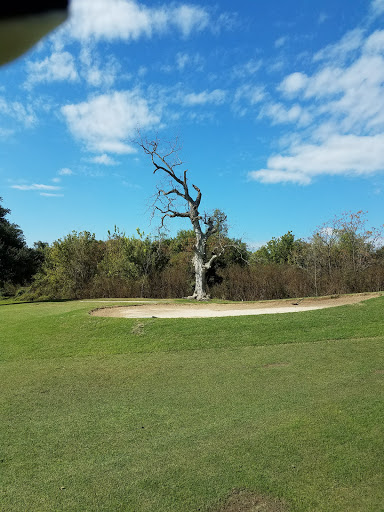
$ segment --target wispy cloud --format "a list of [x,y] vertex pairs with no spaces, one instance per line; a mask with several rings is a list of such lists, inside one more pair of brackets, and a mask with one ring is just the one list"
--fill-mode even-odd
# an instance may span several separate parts
[[240,116],[244,116],[249,113],[249,108],[253,108],[257,104],[259,108],[260,103],[264,101],[266,97],[264,86],[251,84],[247,83],[249,84],[244,84],[236,89],[235,92],[232,105],[232,108],[235,113]]
[[27,61],[27,70],[28,76],[25,86],[29,88],[38,83],[44,82],[47,83],[61,81],[75,82],[79,80],[79,76],[77,72],[73,55],[66,51],[54,52],[49,56],[40,61]]
[[326,46],[326,47],[315,54],[313,58],[314,61],[329,60],[336,62],[343,62],[351,53],[356,51],[361,47],[363,40],[364,33],[363,29],[357,28],[348,32],[343,36],[341,40],[334,44]]
[[136,190],[142,189],[142,186],[140,185],[128,182],[125,180],[123,180],[122,183],[122,185],[128,188]]
[[104,154],[96,156],[90,159],[91,162],[93,163],[105,165],[110,166],[118,165],[118,162],[108,155],[104,153]]
[[182,71],[190,61],[190,57],[188,54],[179,52],[176,56],[176,65],[178,69],[178,70]]
[[88,150],[95,152],[125,154],[137,151],[129,142],[138,127],[143,129],[160,125],[160,114],[161,107],[157,105],[150,106],[147,100],[143,98],[138,90],[122,91],[92,97],[87,101],[80,103],[63,106],[61,111],[73,136],[83,142]]
[[204,60],[199,53],[191,54],[178,52],[176,55],[176,66],[179,71],[184,71],[188,67],[192,68],[196,71],[202,71],[204,66]]
[[112,87],[116,80],[119,72],[121,70],[121,66],[115,58],[105,56],[102,61],[93,47],[84,44],[80,53],[81,75],[86,81],[90,85],[94,87],[105,87],[107,88]]
[[279,48],[283,47],[286,43],[288,39],[286,36],[282,36],[276,40],[274,44],[275,48]]
[[69,28],[73,37],[83,41],[92,39],[97,40],[137,40],[142,37],[148,38],[176,30],[184,37],[188,37],[193,32],[199,32],[209,27],[212,22],[210,15],[204,7],[187,4],[173,5],[164,5],[157,7],[147,7],[133,0],[74,0],[72,4],[71,17],[69,24]]
[[373,0],[371,4],[371,9],[372,13],[376,16],[378,16],[384,13],[384,0]]
[[272,124],[296,123],[300,126],[308,125],[311,120],[311,116],[308,111],[307,111],[298,104],[295,104],[287,108],[284,104],[280,103],[272,103],[268,103],[262,107],[259,114],[259,118],[268,117],[272,120]]
[[293,182],[306,185],[312,182],[315,177],[325,175],[367,176],[384,171],[384,31],[378,31],[366,35],[360,28],[349,32],[339,41],[316,54],[314,61],[318,63],[318,67],[312,75],[296,72],[285,77],[276,91],[282,95],[280,102],[269,99],[262,107],[260,116],[269,117],[273,123],[290,123],[295,125],[296,131],[291,133],[291,142],[288,146],[285,154],[277,154],[268,159],[266,168],[249,172],[249,178],[265,183]]
[[249,77],[257,73],[261,69],[263,63],[262,59],[251,59],[247,61],[247,62],[235,65],[232,70],[231,75],[237,78],[244,78]]
[[58,171],[58,175],[63,176],[69,176],[74,174],[74,173],[71,169],[67,168],[63,168]]
[[49,197],[64,197],[64,194],[61,194],[47,193],[42,192],[41,191],[40,196]]
[[15,133],[15,130],[8,128],[0,127],[0,137],[5,139],[11,136]]
[[55,183],[59,183],[62,181],[62,177],[65,176],[70,176],[74,174],[74,173],[71,169],[67,168],[62,168],[57,172],[57,176],[53,177],[51,181]]
[[52,185],[40,184],[33,184],[29,185],[23,184],[21,185],[12,185],[11,188],[20,190],[24,191],[35,190],[41,191],[42,190],[49,190],[47,191],[60,190],[61,188],[62,187]]
[[161,64],[160,70],[165,73],[171,73],[176,70],[180,72],[184,72],[187,70],[192,70],[195,72],[201,72],[204,70],[204,66],[205,62],[203,57],[198,53],[191,54],[183,52],[178,52],[175,57],[174,63]]
[[34,126],[37,124],[37,117],[31,105],[25,105],[18,101],[7,101],[5,97],[0,97],[0,114],[7,116],[26,128]]
[[184,95],[183,103],[188,106],[194,106],[199,105],[212,104],[219,105],[224,103],[226,98],[226,91],[220,89],[216,89],[212,91],[205,91],[198,93],[192,93]]
[[277,155],[272,157],[267,161],[268,168],[250,172],[248,177],[263,183],[291,182],[306,185],[310,183],[315,176],[324,175],[354,175],[362,176],[371,175],[384,170],[384,134],[373,136],[336,135],[321,144],[298,144],[290,148],[289,156]]

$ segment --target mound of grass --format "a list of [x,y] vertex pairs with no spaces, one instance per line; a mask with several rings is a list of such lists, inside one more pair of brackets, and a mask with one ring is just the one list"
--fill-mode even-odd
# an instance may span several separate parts
[[383,461],[384,297],[356,305],[293,314],[203,319],[124,319],[93,317],[87,314],[93,304],[76,302],[0,305],[1,396],[0,449],[0,511],[134,511],[138,512],[225,511],[243,496],[249,508],[255,496],[263,496],[265,503],[293,512],[332,512],[383,511]]

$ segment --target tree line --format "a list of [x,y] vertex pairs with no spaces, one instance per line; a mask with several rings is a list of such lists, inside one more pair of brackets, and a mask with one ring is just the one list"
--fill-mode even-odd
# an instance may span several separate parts
[[[13,295],[25,300],[50,300],[107,297],[139,297],[170,298],[191,296],[195,288],[195,272],[193,261],[196,239],[194,230],[180,230],[174,238],[164,235],[150,236],[137,229],[136,235],[128,236],[116,227],[103,241],[88,231],[74,232],[49,244],[37,242],[32,249],[26,246],[22,230],[7,219],[10,211],[0,205],[0,294]],[[220,222],[220,228],[207,238],[207,257],[211,259],[213,254],[212,264],[206,271],[206,288],[211,297],[232,300],[261,300],[384,290],[384,248],[379,230],[366,228],[366,211],[354,213],[346,213],[320,227],[306,240],[298,238],[290,231],[283,235],[272,239],[257,250],[251,251],[242,240],[230,238],[225,223]],[[221,212],[216,212],[217,218],[223,219]]]

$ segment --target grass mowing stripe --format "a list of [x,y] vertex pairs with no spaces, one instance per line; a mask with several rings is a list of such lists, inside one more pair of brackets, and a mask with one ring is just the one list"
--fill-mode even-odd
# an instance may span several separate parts
[[83,303],[0,306],[0,341],[4,360],[1,367],[0,408],[0,511],[83,511],[190,512],[215,510],[232,488],[242,488],[284,499],[292,512],[381,512],[384,500],[383,429],[384,402],[383,299],[374,299],[357,308],[353,306],[293,315],[232,319],[148,321],[143,330],[132,332],[135,322],[116,319],[97,319],[89,317]]
[[364,345],[346,340],[337,344],[296,346],[291,345],[173,353],[112,355],[102,358],[76,358],[72,360],[30,361],[26,367],[22,361],[9,363],[2,393],[13,382],[12,392],[7,395],[2,415],[13,435],[2,456],[6,479],[5,510],[21,510],[23,503],[30,503],[30,510],[75,510],[79,503],[82,510],[193,511],[206,510],[235,487],[245,487],[285,498],[295,510],[339,511],[380,510],[382,468],[383,430],[380,418],[384,411],[376,391],[384,377],[374,371],[384,364],[379,342]]
[[[226,347],[231,346],[263,345],[302,342],[313,342],[326,339],[340,339],[366,337],[373,337],[384,334],[383,323],[383,312],[384,296],[359,304],[293,314],[199,319],[158,319],[138,320],[92,317],[87,314],[88,308],[82,303],[76,302],[15,305],[0,308],[0,359],[4,360],[54,357],[58,355],[71,357],[81,355],[145,352],[155,352]],[[14,317],[17,321],[11,322]]]

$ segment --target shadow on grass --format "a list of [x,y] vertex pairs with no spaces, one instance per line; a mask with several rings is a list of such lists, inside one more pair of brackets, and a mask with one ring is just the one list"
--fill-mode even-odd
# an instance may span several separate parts
[[23,304],[37,304],[35,305],[42,303],[56,303],[71,302],[79,299],[55,299],[35,300],[37,301],[31,300],[16,300],[18,301],[11,299],[3,299],[1,300],[0,301],[0,306],[7,306]]

